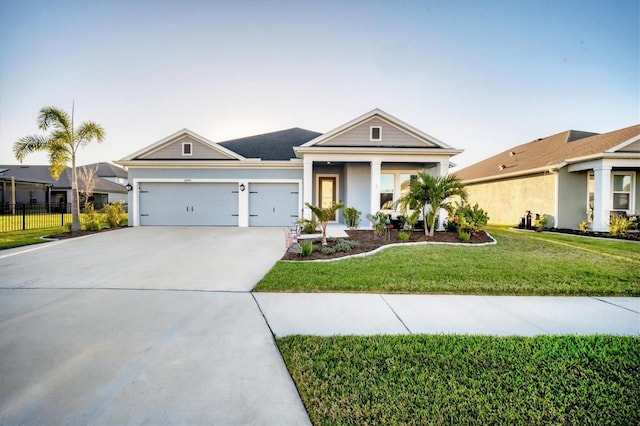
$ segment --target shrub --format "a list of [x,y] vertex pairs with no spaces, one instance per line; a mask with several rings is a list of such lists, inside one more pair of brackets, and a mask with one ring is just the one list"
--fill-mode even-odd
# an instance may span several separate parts
[[625,217],[617,215],[611,217],[609,228],[609,232],[614,236],[623,236],[627,234],[627,232],[631,227],[631,221]]
[[534,220],[534,226],[538,231],[542,231],[547,224],[548,220],[547,216],[543,213],[539,215],[538,219]]
[[[478,203],[476,203],[472,206],[468,205],[462,206],[458,206],[455,211],[453,222],[458,225],[454,232],[460,229],[464,229],[466,231],[477,232],[487,225],[489,217],[486,211],[479,207]],[[461,226],[464,221],[465,227]]]
[[399,239],[404,242],[406,242],[410,240],[411,234],[410,232],[404,231],[400,231],[398,234],[398,239]]
[[579,227],[582,232],[587,232],[589,228],[589,223],[586,221],[582,221],[579,223]]
[[357,208],[352,207],[344,208],[343,214],[346,224],[349,229],[358,229],[360,222],[360,218],[361,212],[356,209]]
[[85,208],[84,215],[84,219],[85,229],[89,231],[100,231],[102,227],[100,216],[95,210],[92,204],[87,204]]
[[459,220],[457,216],[453,216],[453,217],[448,218],[446,223],[445,224],[445,230],[448,232],[455,232],[457,233],[459,229]]
[[298,220],[298,221],[301,225],[301,229],[303,233],[308,234],[312,234],[316,232],[318,227],[318,223],[316,220],[312,219],[307,219],[303,218]]
[[300,244],[301,250],[300,256],[302,257],[306,257],[312,254],[314,250],[313,242],[309,241],[305,241]]
[[121,227],[127,217],[126,211],[125,213],[124,209],[124,205],[123,201],[118,201],[113,203],[108,204],[103,208],[106,218],[107,222],[111,228]]
[[373,226],[374,235],[377,237],[380,237],[386,234],[389,229],[390,223],[390,219],[388,215],[381,211],[379,211],[374,215],[368,214],[367,218]]
[[336,253],[336,251],[334,247],[324,247],[321,249],[321,253],[325,255],[330,255]]
[[458,237],[460,241],[465,242],[469,241],[471,236],[470,232],[460,231],[458,233]]
[[338,240],[334,247],[335,251],[338,252],[351,252],[353,248],[357,247],[358,243],[355,241],[353,241],[341,239],[342,240]]

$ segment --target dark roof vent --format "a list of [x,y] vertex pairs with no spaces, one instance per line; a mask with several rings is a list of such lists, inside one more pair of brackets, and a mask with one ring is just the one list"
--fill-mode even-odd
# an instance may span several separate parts
[[501,171],[507,168],[507,166],[503,164],[499,166],[499,170]]
[[510,154],[511,157],[513,157],[517,154],[516,153],[515,151],[511,151]]

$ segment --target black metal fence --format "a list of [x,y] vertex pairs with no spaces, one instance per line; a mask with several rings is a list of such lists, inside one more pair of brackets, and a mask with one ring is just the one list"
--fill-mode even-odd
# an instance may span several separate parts
[[62,226],[72,221],[71,214],[71,203],[24,203],[22,204],[0,204],[0,232],[4,232],[55,227]]

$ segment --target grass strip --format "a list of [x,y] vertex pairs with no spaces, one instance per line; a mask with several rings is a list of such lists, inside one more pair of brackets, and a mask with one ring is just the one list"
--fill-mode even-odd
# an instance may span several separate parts
[[491,228],[490,232],[499,244],[481,247],[434,245],[395,247],[365,258],[346,259],[338,262],[278,262],[256,286],[255,291],[296,292],[366,292],[389,293],[453,294],[601,296],[640,296],[640,243],[628,241],[592,239],[561,234],[516,232],[502,228]]
[[335,337],[291,336],[279,339],[277,343],[313,423],[317,425],[411,424],[611,424],[621,425],[640,424],[640,338],[609,336],[566,336],[502,337],[446,335],[405,335],[364,337],[347,336]]
[[0,233],[0,250],[30,245],[43,243],[48,241],[41,238],[44,236],[51,235],[59,233],[66,232],[66,228],[62,226],[58,227],[38,229],[31,230],[4,232]]

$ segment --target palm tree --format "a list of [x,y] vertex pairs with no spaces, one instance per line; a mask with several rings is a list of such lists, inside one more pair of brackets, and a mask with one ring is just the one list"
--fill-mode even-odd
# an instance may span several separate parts
[[321,227],[322,237],[322,245],[325,246],[327,245],[326,234],[326,229],[329,221],[331,221],[335,216],[336,211],[345,205],[342,203],[337,203],[332,206],[328,208],[322,209],[309,203],[304,203],[315,215],[319,222]]
[[398,203],[405,212],[408,209],[415,209],[421,212],[424,222],[425,235],[434,236],[436,214],[439,209],[444,209],[451,215],[453,210],[450,198],[458,195],[462,200],[466,200],[468,195],[464,185],[457,176],[453,174],[442,177],[433,176],[424,171],[418,172],[415,180],[411,184],[409,193],[400,199]]
[[31,135],[22,137],[15,142],[13,149],[16,159],[21,162],[30,154],[34,152],[45,151],[49,153],[50,165],[49,169],[52,177],[57,180],[70,162],[72,175],[71,183],[72,189],[72,231],[80,230],[79,211],[79,203],[76,164],[76,156],[78,149],[87,145],[95,139],[98,143],[104,141],[105,131],[100,125],[90,121],[82,123],[76,130],[73,126],[73,106],[71,118],[64,110],[51,106],[41,109],[37,120],[39,129],[45,131],[52,127],[50,134],[46,136],[40,135]]

